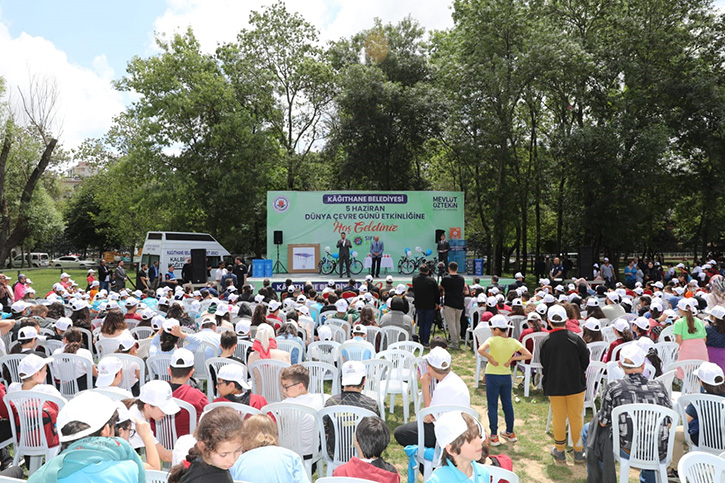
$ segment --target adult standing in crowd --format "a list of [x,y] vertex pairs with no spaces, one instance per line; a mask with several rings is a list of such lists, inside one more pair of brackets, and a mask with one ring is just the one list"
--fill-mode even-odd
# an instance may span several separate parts
[[464,295],[465,279],[457,273],[458,265],[456,262],[450,262],[448,266],[448,273],[441,281],[440,287],[443,289],[444,302],[443,307],[443,313],[446,321],[450,336],[452,349],[457,349],[460,341],[461,325],[461,314],[465,305],[464,300]]
[[384,249],[384,243],[380,241],[379,236],[375,235],[373,242],[371,242],[370,251],[372,261],[371,270],[370,274],[375,278],[379,278],[380,274],[381,262]]
[[158,289],[160,278],[159,265],[159,261],[155,260],[149,268],[148,275],[151,289],[154,290]]
[[237,281],[237,289],[241,291],[244,285],[246,285],[247,271],[247,266],[243,262],[242,258],[238,256],[235,259],[234,266],[232,272],[236,277]]
[[582,412],[586,387],[586,370],[589,364],[589,352],[585,342],[576,334],[566,329],[567,313],[562,305],[554,305],[549,308],[547,315],[550,326],[550,334],[543,342],[540,349],[540,361],[542,365],[544,394],[549,396],[552,412],[552,417],[555,445],[550,452],[557,464],[566,464],[565,450],[568,418],[574,441],[574,463],[584,463],[583,446],[580,435],[583,424]]
[[99,265],[98,272],[99,274],[100,290],[106,290],[106,292],[110,291],[110,270],[106,263],[105,259],[101,259]]
[[554,257],[553,264],[550,270],[549,275],[552,280],[562,279],[564,272],[564,268],[560,261],[560,257]]
[[139,290],[146,290],[150,289],[150,284],[148,274],[148,266],[146,263],[142,263],[140,269],[137,274],[137,281],[136,285]]
[[23,300],[26,290],[26,284],[27,278],[25,274],[20,274],[16,282],[13,287],[14,300]]
[[0,304],[2,304],[3,312],[11,312],[11,305],[13,304],[14,300],[11,288],[8,285],[9,278],[5,274],[0,273]]
[[[350,250],[352,246],[350,240],[346,238],[346,233],[342,231],[341,235],[341,239],[337,241],[336,245],[339,251],[338,254],[338,261],[340,269],[340,278],[346,277],[350,278]],[[343,275],[343,267],[345,267],[345,271],[346,275]]]
[[435,312],[439,306],[439,289],[437,283],[430,274],[430,270],[426,264],[421,264],[419,268],[419,273],[412,279],[412,287],[415,295],[414,300],[414,304],[416,308],[416,316],[419,329],[419,339],[421,344],[427,346],[429,342],[431,329],[435,316]]
[[437,244],[437,248],[438,256],[439,263],[443,263],[446,267],[448,264],[448,253],[450,249],[450,245],[446,238],[444,233],[442,233],[439,240]]
[[124,261],[120,260],[118,263],[114,273],[114,290],[117,291],[124,290],[127,278],[126,272],[124,266]]
[[614,288],[616,279],[614,268],[610,263],[609,258],[605,257],[602,265],[600,269],[600,275],[603,279],[605,281],[605,285],[609,288]]

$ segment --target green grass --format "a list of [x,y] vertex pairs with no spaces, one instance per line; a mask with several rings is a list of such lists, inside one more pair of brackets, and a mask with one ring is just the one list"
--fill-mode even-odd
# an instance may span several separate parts
[[87,286],[87,269],[69,269],[63,270],[56,268],[27,268],[17,269],[19,268],[10,269],[6,268],[3,272],[12,278],[10,285],[14,284],[17,280],[19,274],[25,274],[33,283],[32,288],[36,289],[36,298],[44,298],[47,293],[52,289],[53,284],[60,281],[60,276],[64,271],[70,275],[72,280],[79,284],[80,288],[85,289]]

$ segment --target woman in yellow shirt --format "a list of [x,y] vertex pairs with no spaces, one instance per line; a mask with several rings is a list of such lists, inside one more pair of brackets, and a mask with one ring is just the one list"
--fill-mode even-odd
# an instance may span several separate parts
[[505,417],[506,431],[500,435],[510,442],[516,442],[517,438],[513,430],[514,424],[514,411],[512,401],[512,389],[511,364],[515,361],[531,359],[532,355],[519,341],[508,337],[509,324],[507,318],[498,313],[489,320],[492,335],[478,350],[479,354],[488,361],[485,372],[488,413],[491,433],[490,444],[496,446],[500,445],[498,434],[498,399],[500,398]]

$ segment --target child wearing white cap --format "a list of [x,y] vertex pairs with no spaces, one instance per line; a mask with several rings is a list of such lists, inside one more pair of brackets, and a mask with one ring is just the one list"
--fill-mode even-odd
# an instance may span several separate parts
[[441,460],[442,466],[432,474],[428,482],[433,483],[445,483],[453,481],[470,481],[476,483],[488,483],[491,477],[485,467],[478,462],[483,453],[483,443],[485,435],[479,422],[468,414],[454,411],[441,415],[435,426],[435,433],[438,443],[442,449]]
[[216,377],[216,389],[219,396],[212,402],[233,402],[247,405],[259,409],[263,408],[267,403],[266,399],[261,395],[251,393],[251,385],[247,380],[244,368],[236,364],[231,363],[221,367]]
[[[152,380],[143,385],[140,390],[139,398],[133,402],[129,409],[132,421],[139,419],[147,422],[153,419],[157,422],[161,420],[168,414],[175,414],[179,412],[180,408],[173,398],[172,394],[172,390],[168,382],[161,380]],[[155,437],[154,440],[160,459],[164,462],[171,462],[171,451],[164,448]],[[129,440],[134,449],[144,447],[144,443],[137,431]],[[135,422],[133,427],[135,431]]]
[[498,434],[498,403],[499,397],[505,415],[506,431],[501,434],[503,438],[511,442],[516,442],[517,438],[513,430],[514,422],[514,410],[511,397],[512,391],[511,364],[516,361],[527,360],[532,357],[532,353],[517,340],[508,337],[509,324],[505,316],[498,314],[492,317],[489,321],[492,337],[488,338],[478,350],[479,355],[488,361],[485,371],[486,377],[486,389],[489,421],[491,432],[491,445],[496,446],[500,445]]
[[[173,397],[186,402],[192,405],[196,411],[197,422],[208,402],[207,396],[201,391],[192,385],[190,381],[194,373],[195,359],[195,355],[189,350],[185,348],[175,349],[172,355],[168,372],[171,378],[170,384]],[[184,410],[176,416],[175,421],[176,433],[178,437],[186,434],[190,434],[190,421],[188,412]]]
[[[721,397],[725,397],[725,376],[722,368],[714,363],[704,361],[694,373],[698,378],[703,390],[705,394],[708,394]],[[706,431],[701,431],[700,426],[701,422],[698,421],[698,412],[692,404],[688,404],[685,411],[687,418],[687,431],[693,444],[697,446],[699,444],[700,434],[704,432],[713,434],[712,428]],[[722,431],[722,428],[718,428],[717,431]]]
[[31,390],[41,392],[55,396],[65,400],[65,399],[55,387],[46,383],[47,373],[47,365],[52,362],[52,358],[43,358],[35,354],[29,354],[22,359],[18,365],[18,375],[22,382],[14,382],[10,384],[7,390],[8,393],[22,390],[27,391]]
[[620,345],[634,340],[634,336],[631,330],[629,322],[623,318],[619,318],[614,321],[612,325],[616,339],[610,344],[606,354],[605,355],[603,361],[605,363],[610,361],[619,360],[620,354],[621,351],[617,353],[617,357],[613,359],[615,348]]

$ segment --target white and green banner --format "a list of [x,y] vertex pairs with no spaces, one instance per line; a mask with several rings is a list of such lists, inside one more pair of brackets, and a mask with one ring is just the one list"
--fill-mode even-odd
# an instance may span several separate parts
[[352,250],[362,262],[369,253],[371,243],[377,234],[384,243],[384,254],[391,256],[395,265],[408,248],[414,257],[428,252],[431,258],[436,256],[435,230],[443,230],[448,239],[465,239],[464,226],[464,198],[462,192],[408,191],[398,192],[374,191],[314,192],[270,191],[267,195],[267,257],[275,260],[277,248],[274,243],[274,231],[283,231],[283,244],[279,246],[280,260],[289,270],[288,257],[288,245],[319,244],[319,258],[325,257],[325,250],[328,246],[333,254],[337,253],[336,244],[344,231],[352,243]]

